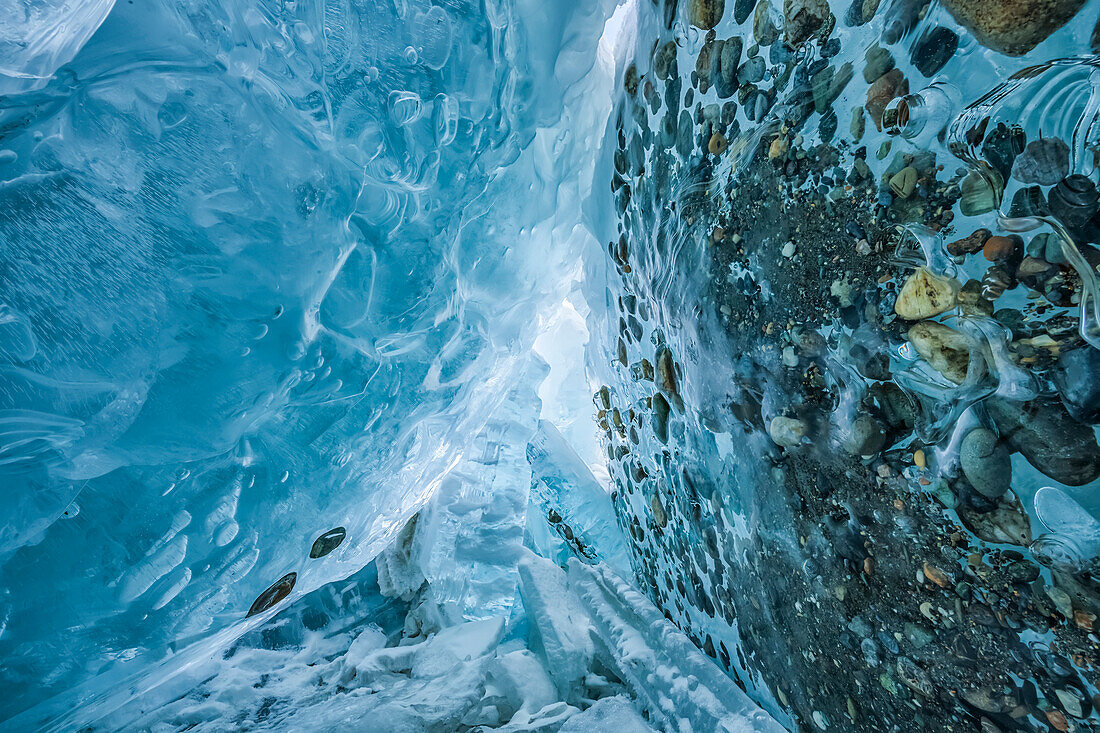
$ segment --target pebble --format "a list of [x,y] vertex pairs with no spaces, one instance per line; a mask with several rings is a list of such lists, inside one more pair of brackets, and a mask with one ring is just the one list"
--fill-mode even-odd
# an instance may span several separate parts
[[1056,138],[1040,138],[1029,143],[1022,154],[1015,159],[1012,169],[1012,176],[1022,182],[1043,185],[1054,185],[1069,174],[1069,147],[1062,139]]
[[796,247],[793,241],[787,241],[783,246],[781,250],[782,257],[789,258],[793,257],[796,251]]
[[911,61],[920,73],[926,77],[932,77],[944,67],[955,53],[958,47],[959,38],[954,32],[942,26],[937,26],[921,36],[914,46],[911,57]]
[[770,46],[778,40],[779,32],[772,18],[773,9],[769,0],[759,0],[754,13],[753,36],[757,44],[764,47]]
[[337,527],[324,533],[315,540],[310,550],[309,557],[313,559],[322,557],[330,553],[334,550],[342,543],[346,536],[346,531],[344,527]]
[[908,95],[909,87],[908,82],[900,70],[895,68],[884,74],[871,84],[867,92],[865,107],[872,121],[878,130],[882,130],[882,113],[886,106],[894,97]]
[[929,318],[944,312],[955,306],[959,285],[954,279],[937,275],[926,268],[920,266],[904,283],[896,301],[894,310],[897,315],[905,320],[916,321]]
[[725,137],[725,136],[718,132],[715,132],[710,138],[708,144],[708,151],[714,155],[720,155],[725,152],[728,146],[728,142]]
[[809,39],[812,35],[832,21],[832,15],[827,0],[784,0],[785,34],[785,40],[788,45],[795,47]]
[[1030,521],[1016,502],[1006,502],[1003,498],[991,512],[979,513],[961,506],[958,509],[958,514],[964,525],[980,539],[987,542],[1025,546],[1032,541]]
[[959,239],[947,244],[947,252],[953,256],[962,256],[975,253],[982,250],[986,242],[991,236],[991,232],[987,229],[982,228],[977,230],[966,237]]
[[766,69],[766,62],[762,56],[756,56],[746,60],[737,71],[737,78],[740,83],[755,83],[761,81],[764,77]]
[[781,416],[776,416],[771,421],[768,429],[769,435],[776,444],[785,448],[792,448],[798,446],[807,435],[807,426],[802,420]]
[[992,236],[988,238],[983,246],[983,256],[989,261],[1003,261],[1012,257],[1022,251],[1023,247],[1023,240],[1015,235],[1010,236]]
[[983,46],[1011,56],[1020,56],[1028,52],[1055,31],[1067,23],[1084,4],[1084,0],[1000,0],[994,3],[987,0],[944,0],[943,5],[961,25],[969,29]]
[[1073,611],[1072,602],[1070,596],[1063,590],[1054,586],[1048,585],[1044,588],[1045,594],[1049,597],[1056,609],[1064,618],[1068,620],[1072,619]]
[[907,657],[899,657],[897,661],[897,673],[902,682],[912,690],[926,697],[932,697],[934,693],[934,687],[928,674]]
[[943,570],[925,561],[922,568],[926,578],[940,588],[946,588],[952,583],[950,578]]
[[987,180],[980,174],[973,172],[966,176],[960,186],[961,195],[959,203],[961,213],[965,216],[978,216],[992,211],[997,205],[997,196],[994,190]]
[[1011,484],[1012,466],[1009,452],[993,432],[985,428],[975,428],[966,434],[960,446],[960,464],[966,477],[977,491],[987,498],[995,499],[1004,494]]
[[1100,351],[1089,345],[1063,352],[1051,373],[1052,378],[1059,391],[1061,399],[1071,416],[1080,422],[1091,425],[1100,422]]
[[888,72],[895,68],[895,60],[889,51],[875,44],[865,52],[865,64],[863,72],[864,79],[866,83],[871,84]]
[[724,12],[725,0],[690,0],[689,15],[691,24],[705,30],[713,29],[720,21]]
[[895,174],[890,178],[889,185],[892,192],[897,196],[904,198],[908,198],[913,192],[916,186],[918,175],[916,169],[911,166],[907,166]]
[[965,380],[969,363],[969,341],[963,334],[947,326],[931,321],[921,321],[910,328],[907,335],[919,355],[934,369],[953,382],[961,383]]
[[1029,463],[1045,475],[1061,483],[1071,486],[1079,486],[1100,478],[1100,449],[1092,428],[1075,421],[1060,402],[1037,400],[1024,404],[1012,402],[996,396],[985,401],[986,408],[1009,446],[1022,454]]
[[250,617],[269,609],[288,596],[292,590],[297,580],[297,572],[291,572],[281,578],[257,597],[247,612],[246,617]]

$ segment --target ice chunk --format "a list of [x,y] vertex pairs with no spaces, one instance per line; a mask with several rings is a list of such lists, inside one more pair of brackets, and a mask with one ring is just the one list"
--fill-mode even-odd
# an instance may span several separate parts
[[573,545],[574,551],[589,552],[593,559],[598,558],[621,570],[629,567],[623,539],[608,492],[601,487],[588,467],[550,422],[540,419],[538,431],[527,446],[527,457],[530,462],[535,480],[533,498],[544,514],[551,518],[551,525]]
[[558,733],[652,733],[654,729],[648,725],[632,706],[629,700],[622,696],[614,696],[599,700],[588,709],[570,718],[560,729]]
[[780,733],[784,729],[741,690],[645,597],[605,566],[587,566],[574,559],[569,562],[569,583],[580,598],[582,605],[591,617],[600,655],[605,655],[609,664],[637,697],[638,703],[667,729],[738,732],[761,731]]
[[568,586],[565,572],[550,560],[529,553],[519,565],[520,591],[532,634],[532,648],[537,649],[547,659],[549,671],[563,699],[575,703],[579,698],[584,677],[591,664],[593,653],[589,619],[581,610],[579,600]]

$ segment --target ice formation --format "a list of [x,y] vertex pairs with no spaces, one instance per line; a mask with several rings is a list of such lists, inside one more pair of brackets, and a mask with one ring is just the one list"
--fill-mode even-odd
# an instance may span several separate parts
[[1100,0],[0,0],[0,690],[0,730],[608,731],[952,730],[1081,731],[1100,729],[1100,442],[1100,193]]

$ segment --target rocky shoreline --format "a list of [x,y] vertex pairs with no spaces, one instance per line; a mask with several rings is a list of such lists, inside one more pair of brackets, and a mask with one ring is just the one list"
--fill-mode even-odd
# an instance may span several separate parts
[[[920,3],[855,3],[841,15],[819,0],[787,0],[782,4],[695,0],[685,8],[661,2],[662,36],[638,44],[653,51],[625,70],[613,180],[622,236],[608,247],[620,279],[619,385],[595,396],[617,484],[616,509],[629,531],[637,579],[669,617],[752,694],[801,730],[1097,730],[1100,591],[1094,518],[1085,507],[1100,475],[1100,360],[1088,306],[1100,260],[1096,181],[1082,173],[1081,141],[1032,128],[1020,112],[1054,85],[1071,90],[1076,67],[1054,64],[1013,80],[956,120],[959,111],[989,90],[973,79],[944,91],[961,37]],[[1024,55],[1074,17],[1081,3],[1055,3],[1045,15],[1016,3],[948,2],[945,8],[991,52]],[[669,303],[666,281],[701,282],[699,303]],[[679,337],[676,317],[698,319],[698,340]]]

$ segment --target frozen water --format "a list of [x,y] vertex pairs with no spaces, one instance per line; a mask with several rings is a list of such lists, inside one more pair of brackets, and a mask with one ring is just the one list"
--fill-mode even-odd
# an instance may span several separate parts
[[[204,656],[265,621],[274,610],[366,566],[434,495],[434,507],[420,518],[433,540],[418,566],[447,620],[506,615],[513,602],[531,478],[524,453],[538,417],[537,389],[546,371],[530,347],[570,289],[590,234],[578,225],[594,162],[589,150],[610,109],[610,75],[594,54],[612,3],[543,8],[534,3],[155,2],[3,3],[0,56],[4,101],[0,115],[0,230],[5,268],[0,291],[0,584],[3,621],[0,720],[43,703],[37,722],[102,696],[121,679],[134,679],[133,695],[163,679],[146,671]],[[338,527],[336,547],[314,543]]]

